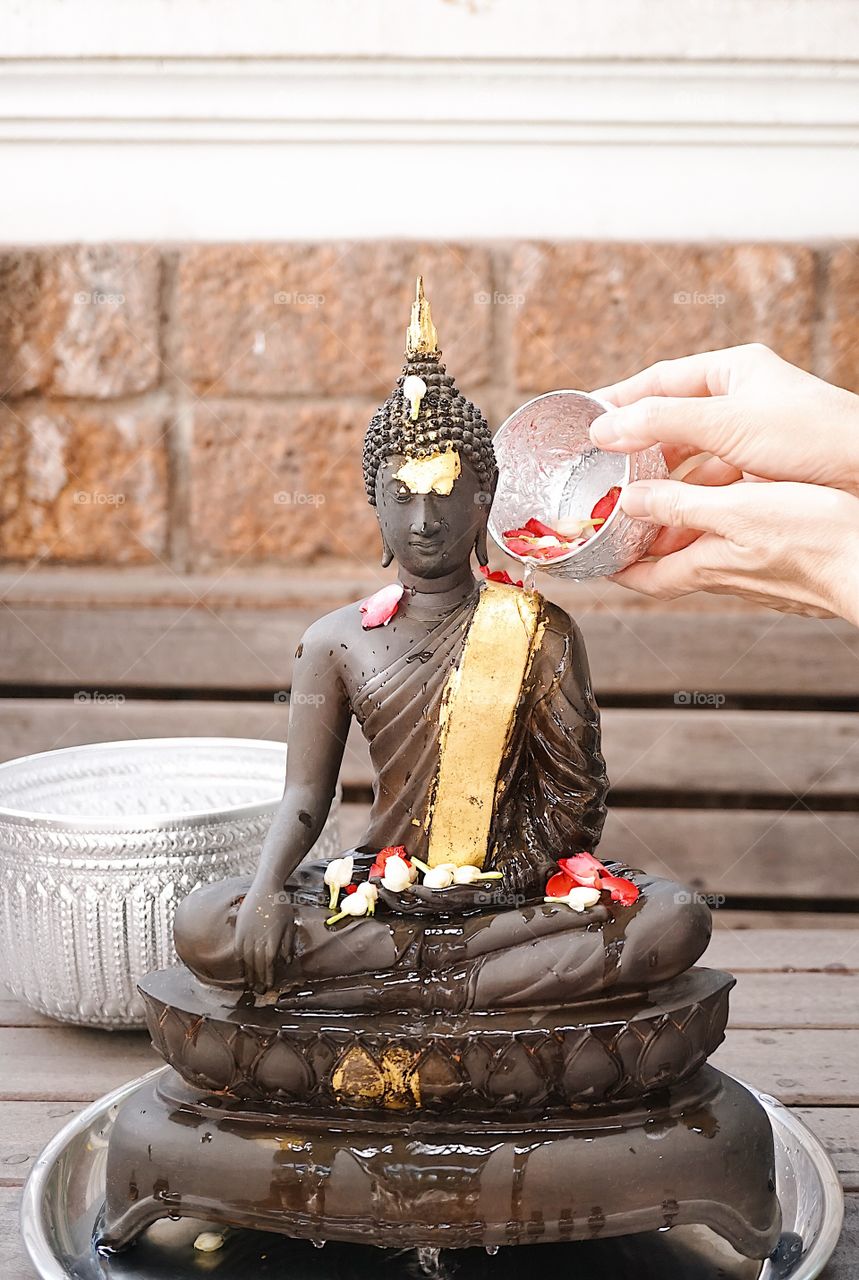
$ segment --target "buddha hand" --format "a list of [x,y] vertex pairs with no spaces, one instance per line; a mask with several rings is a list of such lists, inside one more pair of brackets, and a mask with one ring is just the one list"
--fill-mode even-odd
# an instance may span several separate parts
[[274,985],[274,967],[276,958],[287,949],[294,921],[294,907],[281,888],[270,888],[253,884],[241,905],[237,914],[234,946],[237,957],[243,965],[247,986],[257,992],[270,991]]

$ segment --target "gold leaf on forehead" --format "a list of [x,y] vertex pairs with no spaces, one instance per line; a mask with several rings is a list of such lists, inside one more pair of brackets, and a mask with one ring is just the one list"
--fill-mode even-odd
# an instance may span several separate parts
[[458,451],[451,446],[442,451],[436,451],[421,457],[408,459],[394,475],[394,479],[399,480],[412,494],[427,494],[431,492],[446,496],[450,494],[454,483],[461,473],[461,461]]

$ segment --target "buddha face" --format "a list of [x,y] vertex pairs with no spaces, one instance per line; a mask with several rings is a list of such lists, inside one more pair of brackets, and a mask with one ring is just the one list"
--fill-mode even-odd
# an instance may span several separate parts
[[467,563],[476,544],[483,545],[492,494],[487,492],[467,458],[450,447],[426,458],[411,459],[401,454],[390,455],[379,468],[376,483],[376,510],[385,547],[404,570],[419,578],[433,579],[445,576]]

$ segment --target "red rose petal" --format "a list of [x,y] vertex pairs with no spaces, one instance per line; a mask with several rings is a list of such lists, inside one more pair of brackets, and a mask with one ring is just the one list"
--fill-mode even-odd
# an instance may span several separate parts
[[576,544],[569,542],[562,542],[560,546],[554,547],[542,548],[534,552],[535,558],[542,560],[548,560],[561,557],[573,550]]
[[350,884],[345,887],[345,893],[348,895],[355,893],[358,888],[358,884]]
[[600,876],[602,888],[609,892],[613,901],[625,906],[629,906],[635,903],[640,894],[638,887],[630,880],[622,877],[616,877],[607,873]]
[[545,891],[545,896],[550,897],[565,897],[575,885],[575,881],[569,876],[561,872],[553,875],[547,883]]
[[400,857],[407,862],[409,862],[408,853],[404,845],[386,847],[376,854],[376,861],[384,865],[390,857]]
[[531,518],[526,522],[525,529],[529,532],[539,537],[550,536],[558,538],[562,540],[564,536],[543,522],[535,518]]
[[[512,554],[537,561],[545,561],[565,556],[578,545],[580,540],[567,538],[541,521],[531,518],[523,528],[506,531],[502,536],[507,550]],[[546,545],[548,539],[552,540],[550,544]]]
[[401,599],[405,589],[402,583],[396,582],[381,589],[360,603],[359,607],[362,615],[362,628],[368,629],[387,624],[397,611]]
[[489,581],[510,585],[522,588],[524,584],[522,580],[514,581],[506,570],[502,570],[490,571],[488,566],[480,566],[480,573]]
[[601,879],[606,870],[603,865],[589,853],[583,852],[567,858],[557,860],[562,871],[572,878],[576,883],[584,887],[602,888]]
[[535,558],[535,548],[532,540],[528,540],[517,537],[505,538],[505,545],[508,550],[519,556]]
[[613,486],[604,496],[597,501],[590,514],[592,520],[607,520],[617,503],[621,492],[620,486]]

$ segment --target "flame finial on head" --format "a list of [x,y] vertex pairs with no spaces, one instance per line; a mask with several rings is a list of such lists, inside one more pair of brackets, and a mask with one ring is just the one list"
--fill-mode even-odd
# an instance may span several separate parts
[[406,335],[406,359],[394,390],[373,416],[365,436],[363,454],[363,471],[368,500],[372,506],[376,504],[376,485],[379,469],[386,458],[400,454],[408,460],[419,460],[455,451],[461,463],[468,462],[476,472],[486,492],[490,494],[495,482],[496,466],[490,429],[479,408],[465,398],[442,363],[437,334],[423,287],[423,279],[418,275],[410,322]]
[[406,332],[406,357],[418,355],[439,355],[437,331],[432,320],[429,301],[425,298],[422,275],[417,275],[415,300],[412,305],[410,322]]

